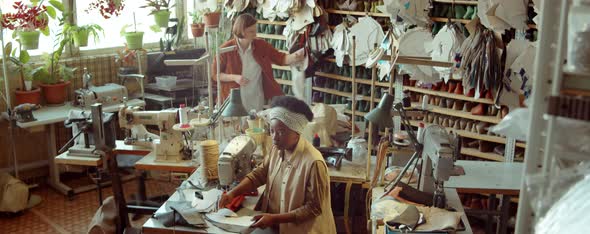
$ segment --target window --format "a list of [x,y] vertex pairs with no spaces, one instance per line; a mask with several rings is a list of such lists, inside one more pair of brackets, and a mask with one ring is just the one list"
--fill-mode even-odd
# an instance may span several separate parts
[[[89,38],[89,46],[80,48],[82,50],[88,50],[113,47],[123,46],[125,42],[125,38],[119,35],[123,26],[128,24],[133,25],[133,21],[134,13],[137,24],[137,31],[144,31],[143,44],[158,42],[162,36],[164,32],[154,32],[149,27],[155,24],[153,15],[148,15],[150,12],[148,8],[139,8],[146,3],[144,1],[130,0],[124,1],[125,6],[120,15],[108,19],[104,19],[97,10],[85,12],[89,5],[93,0],[75,0],[76,8],[77,25],[85,25],[93,23],[100,25],[104,30],[104,36],[100,37],[98,42],[93,42],[93,40]],[[171,19],[176,13],[172,10]],[[133,30],[133,26],[132,26],[128,28],[128,31]]]
[[[56,34],[56,30],[59,30],[59,23],[56,16],[56,19],[49,20],[50,35],[48,36],[41,34],[39,40],[39,48],[35,50],[30,50],[28,51],[30,55],[39,55],[45,52],[51,52],[53,48],[52,48],[54,44],[52,36]],[[0,6],[2,10],[2,14],[9,13],[13,13],[17,11],[13,7],[14,0],[0,0]],[[7,43],[13,40],[13,49],[17,44],[13,38],[12,40],[13,31],[6,29],[3,32],[4,42]],[[30,3],[30,1],[22,1],[25,2]]]

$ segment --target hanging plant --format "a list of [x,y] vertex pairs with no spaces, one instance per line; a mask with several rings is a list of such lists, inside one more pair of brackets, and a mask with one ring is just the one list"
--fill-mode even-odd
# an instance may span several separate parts
[[48,24],[49,18],[55,19],[57,10],[63,11],[63,6],[60,1],[50,0],[49,5],[45,5],[43,1],[32,1],[32,5],[26,4],[20,1],[16,1],[12,6],[16,11],[15,13],[6,13],[1,15],[1,21],[2,27],[15,31],[13,33],[13,38],[19,36],[22,47],[25,50],[38,48],[39,37],[41,33],[47,36],[49,35],[49,29]]
[[87,14],[88,13],[95,10],[98,10],[99,12],[103,17],[103,18],[108,19],[114,16],[119,16],[125,5],[124,4],[124,0],[97,0],[95,1],[90,3],[88,8],[85,10]]

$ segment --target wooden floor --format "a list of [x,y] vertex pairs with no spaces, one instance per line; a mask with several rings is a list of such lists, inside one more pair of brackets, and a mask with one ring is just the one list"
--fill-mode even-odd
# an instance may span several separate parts
[[[71,201],[65,196],[46,186],[42,186],[31,190],[31,193],[41,196],[43,200],[41,204],[20,214],[14,216],[0,215],[0,233],[55,233],[59,234],[74,233],[86,233],[90,222],[96,210],[99,206],[98,199],[98,192],[95,190],[75,195]],[[152,196],[164,194],[172,194],[177,183],[149,180],[147,183],[148,196]],[[136,182],[132,180],[125,183],[124,188],[125,193],[128,198],[137,191],[137,187]],[[133,226],[140,227],[147,220],[148,216],[147,216],[133,222]],[[111,187],[103,188],[103,198],[111,195]],[[80,179],[72,183],[67,184],[84,184],[79,181],[88,181],[85,179]]]

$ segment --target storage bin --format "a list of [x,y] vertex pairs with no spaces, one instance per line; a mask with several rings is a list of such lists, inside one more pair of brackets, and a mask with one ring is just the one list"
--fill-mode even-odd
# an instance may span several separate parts
[[157,76],[156,78],[155,76],[156,82],[156,84],[158,87],[170,89],[175,87],[176,85],[177,77],[175,76]]

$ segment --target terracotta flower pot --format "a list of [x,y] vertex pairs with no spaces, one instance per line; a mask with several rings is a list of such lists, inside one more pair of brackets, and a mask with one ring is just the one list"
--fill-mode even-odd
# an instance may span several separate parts
[[19,89],[15,90],[15,106],[18,105],[26,103],[35,104],[41,104],[41,90],[40,88],[36,88],[29,91],[24,91]]
[[63,82],[55,84],[42,84],[40,85],[43,91],[43,95],[48,105],[58,105],[62,104],[66,101],[67,95],[66,91],[67,87],[70,83],[70,81],[65,81],[67,82]]
[[214,13],[209,13],[204,15],[203,18],[203,22],[207,28],[214,28],[218,26],[219,24],[221,13],[219,12],[212,12]]
[[198,38],[203,36],[204,32],[205,25],[202,23],[198,23],[196,24],[191,24],[191,30],[193,37]]

